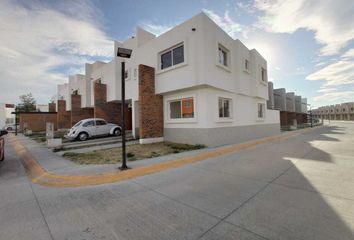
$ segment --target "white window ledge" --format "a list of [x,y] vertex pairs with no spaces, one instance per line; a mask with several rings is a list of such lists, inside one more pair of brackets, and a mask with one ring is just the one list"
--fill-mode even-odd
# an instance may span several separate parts
[[231,69],[228,67],[218,62],[217,61],[216,66],[217,66],[230,73],[231,73]]
[[167,68],[158,70],[156,73],[156,75],[162,74],[166,72],[180,68],[188,65],[188,63],[187,62],[183,62],[178,64]]
[[220,118],[220,117],[215,121],[218,123],[231,123],[235,120],[232,118]]

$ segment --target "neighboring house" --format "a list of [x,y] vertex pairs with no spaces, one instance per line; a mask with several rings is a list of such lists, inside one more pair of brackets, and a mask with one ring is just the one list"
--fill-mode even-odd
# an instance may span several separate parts
[[300,96],[296,96],[292,91],[287,93],[285,88],[273,89],[273,85],[270,81],[268,85],[269,95],[274,95],[272,100],[269,96],[268,104],[268,108],[272,109],[276,109],[280,111],[280,123],[282,127],[287,127],[293,125],[302,124],[307,122],[307,99]]
[[325,119],[330,120],[339,120],[350,121],[354,121],[354,102],[349,102],[345,103],[327,106],[323,106],[313,110],[313,114],[315,118]]
[[12,114],[12,111],[13,113],[15,109],[13,108],[15,107],[14,104],[12,104],[0,103],[0,129],[2,129],[5,125],[10,124],[14,124],[15,122],[15,115]]
[[[142,143],[166,140],[166,141],[217,146],[245,141],[255,138],[278,134],[280,130],[278,110],[267,109],[268,91],[268,84],[267,61],[254,49],[250,50],[238,40],[233,39],[202,12],[158,37],[138,27],[136,36],[122,43],[114,42],[115,55],[118,47],[129,48],[133,50],[132,58],[124,60],[126,64],[125,82],[126,86],[126,95],[133,135],[140,137]],[[94,108],[93,115],[104,114],[109,118],[112,111],[120,106],[121,92],[121,59],[116,57],[109,63],[97,62],[85,65],[85,76],[80,76],[83,88],[78,88],[82,101],[82,107],[89,107]],[[58,86],[58,99],[66,100],[67,110],[71,110],[70,104],[71,86],[70,79],[68,84]],[[119,112],[113,113],[119,117]]]

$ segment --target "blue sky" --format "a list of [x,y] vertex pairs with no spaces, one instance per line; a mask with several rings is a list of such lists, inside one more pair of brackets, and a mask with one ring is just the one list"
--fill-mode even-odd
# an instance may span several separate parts
[[29,0],[17,1],[3,0],[0,4],[0,75],[0,102],[17,102],[18,95],[29,92],[33,93],[39,103],[46,103],[55,92],[57,84],[66,82],[69,74],[83,73],[84,63],[99,60],[109,61],[112,57],[113,51],[112,40],[124,40],[134,35],[136,26],[140,26],[158,35],[203,11],[231,36],[240,39],[248,48],[256,48],[268,61],[269,79],[273,81],[276,88],[283,87],[307,98],[314,107],[354,100],[354,2],[350,0],[298,0],[212,1],[203,0],[187,1],[146,0],[124,1],[113,0],[97,1],[41,1]]

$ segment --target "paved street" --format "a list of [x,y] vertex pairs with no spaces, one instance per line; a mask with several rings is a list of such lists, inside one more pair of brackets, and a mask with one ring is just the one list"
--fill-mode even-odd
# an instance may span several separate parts
[[[289,139],[261,145],[235,153],[228,154],[137,178],[116,183],[94,186],[70,188],[60,188],[46,187],[34,184],[29,181],[18,157],[8,141],[6,151],[6,161],[0,164],[0,239],[9,240],[44,240],[53,239],[57,240],[130,239],[154,240],[159,239],[245,239],[249,240],[267,239],[354,240],[354,123],[331,122],[330,126],[320,127]],[[56,154],[57,161],[61,161]]]

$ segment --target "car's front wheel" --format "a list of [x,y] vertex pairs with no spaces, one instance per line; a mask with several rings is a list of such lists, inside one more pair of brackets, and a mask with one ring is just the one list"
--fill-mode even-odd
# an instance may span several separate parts
[[14,130],[11,128],[13,127],[9,127],[5,130],[10,131]]
[[78,135],[78,139],[81,141],[86,141],[88,138],[89,137],[87,133],[83,132]]
[[121,130],[118,128],[116,128],[113,133],[115,136],[120,136],[121,134]]

